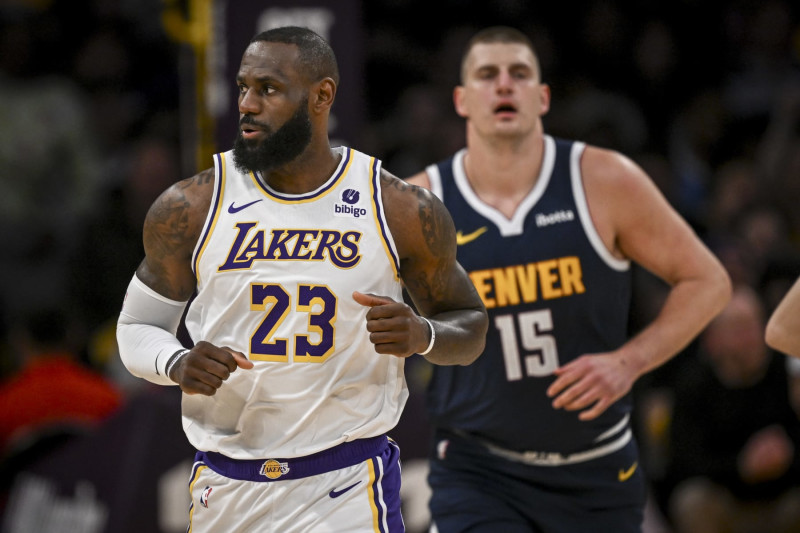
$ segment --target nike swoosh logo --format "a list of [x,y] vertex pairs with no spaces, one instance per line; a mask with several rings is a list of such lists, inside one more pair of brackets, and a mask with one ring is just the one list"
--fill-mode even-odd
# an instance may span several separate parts
[[457,230],[456,239],[457,245],[463,245],[475,240],[483,234],[488,228],[484,226],[468,234],[464,235],[461,230]]
[[631,466],[626,470],[620,469],[618,473],[618,481],[622,482],[626,481],[631,478],[636,469],[638,465],[638,462],[634,462],[632,466]]
[[229,205],[228,210],[229,214],[234,214],[250,206],[263,200],[264,199],[259,199],[240,206],[234,206],[235,202],[233,202]]
[[353,488],[360,483],[361,483],[361,481],[357,481],[357,482],[353,484],[338,491],[334,490],[329,491],[329,496],[332,498],[336,498],[347,492]]

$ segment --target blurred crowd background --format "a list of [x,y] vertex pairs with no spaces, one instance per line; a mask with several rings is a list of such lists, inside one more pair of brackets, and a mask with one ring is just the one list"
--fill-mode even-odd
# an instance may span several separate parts
[[[348,144],[383,159],[385,168],[404,178],[464,146],[464,122],[454,113],[451,99],[465,39],[484,25],[511,24],[528,33],[537,47],[545,80],[552,88],[552,109],[543,122],[548,133],[624,151],[650,174],[663,193],[725,264],[735,284],[752,289],[761,307],[758,321],[771,311],[800,272],[800,6],[788,0],[677,0],[673,1],[593,0],[576,4],[519,0],[476,1],[364,0],[361,5],[363,126]],[[130,377],[117,360],[114,327],[127,284],[142,257],[141,228],[149,204],[170,184],[203,169],[187,153],[187,110],[182,73],[188,68],[186,45],[173,41],[162,23],[165,9],[189,9],[192,0],[0,0],[0,323],[0,436],[5,472],[25,469],[20,453],[31,448],[38,431],[9,433],[26,425],[80,418],[83,437],[137,404],[132,418],[143,432],[154,409],[166,409],[167,422],[181,439],[176,395]],[[637,385],[637,426],[657,502],[660,486],[669,486],[669,436],[675,391],[688,369],[707,354],[703,338]],[[428,449],[422,394],[427,368],[409,359],[408,373],[412,396],[396,437],[408,459],[423,458]],[[638,270],[630,329],[635,330],[653,317],[665,294],[662,283]],[[26,382],[32,361],[40,353],[71,356],[76,368]],[[113,511],[96,511],[79,532],[110,521]],[[16,387],[28,390],[29,410],[7,393]],[[65,387],[80,383],[98,394],[84,398]],[[116,449],[99,449],[94,458],[118,454]],[[47,451],[63,446],[62,435],[45,447]],[[176,458],[184,452],[183,443],[176,444]],[[151,398],[169,393],[167,402]]]

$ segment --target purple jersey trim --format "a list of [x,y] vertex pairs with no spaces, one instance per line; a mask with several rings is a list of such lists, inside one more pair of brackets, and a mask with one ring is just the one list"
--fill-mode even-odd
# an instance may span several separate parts
[[[386,449],[388,440],[386,435],[346,442],[332,448],[308,456],[295,458],[271,458],[252,460],[238,460],[229,458],[219,453],[198,451],[194,461],[202,463],[219,474],[232,479],[260,482],[265,482],[304,478],[348,467],[380,455]],[[281,473],[268,476],[263,468],[268,464],[280,465]]]

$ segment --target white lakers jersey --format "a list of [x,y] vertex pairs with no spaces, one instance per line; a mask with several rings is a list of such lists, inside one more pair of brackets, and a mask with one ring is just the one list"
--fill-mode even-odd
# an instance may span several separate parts
[[340,147],[341,161],[333,175],[318,190],[294,196],[272,190],[258,173],[243,174],[234,167],[232,151],[215,155],[215,190],[205,227],[194,252],[193,266],[197,279],[197,293],[188,310],[185,324],[194,342],[204,341],[243,352],[256,366],[252,369],[237,369],[213,396],[183,394],[183,425],[190,443],[201,451],[214,451],[236,459],[305,456],[351,440],[383,434],[396,425],[408,395],[401,358],[377,353],[369,340],[365,318],[367,309],[352,300],[354,290],[402,300],[398,255],[384,215],[380,185],[380,161],[351,149]]

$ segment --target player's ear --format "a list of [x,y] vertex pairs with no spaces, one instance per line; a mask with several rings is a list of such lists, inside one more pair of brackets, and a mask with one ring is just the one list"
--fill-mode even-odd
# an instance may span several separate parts
[[332,105],[335,97],[337,87],[333,79],[326,77],[312,86],[312,89],[309,95],[309,104],[312,110],[318,112],[329,111]]
[[468,118],[468,112],[465,103],[465,95],[464,87],[459,85],[454,88],[453,93],[453,99],[455,110],[460,117],[464,118]]
[[541,117],[548,112],[550,108],[551,94],[549,85],[545,84],[541,84],[539,88],[539,97],[540,109],[539,113]]

